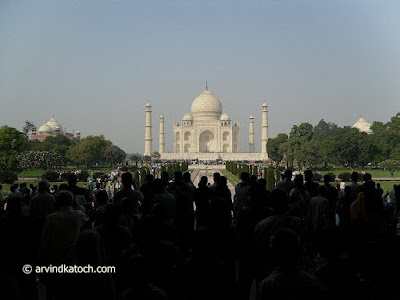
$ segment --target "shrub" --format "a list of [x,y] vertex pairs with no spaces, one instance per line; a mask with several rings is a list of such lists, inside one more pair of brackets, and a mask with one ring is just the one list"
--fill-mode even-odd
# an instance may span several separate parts
[[81,181],[86,182],[89,176],[89,174],[87,170],[81,170],[81,172],[77,174],[77,177],[79,181]]
[[54,171],[49,171],[47,172],[42,175],[42,179],[43,179],[47,180],[51,182],[60,181],[60,174],[58,172]]
[[18,176],[14,173],[8,170],[0,170],[0,182],[6,184],[12,184],[16,181],[18,180]]
[[274,189],[275,185],[275,177],[274,170],[272,168],[268,168],[267,171],[266,179],[267,181],[267,188],[270,192],[271,191]]
[[341,180],[343,182],[349,182],[351,179],[351,173],[347,172],[345,172],[338,175],[338,176]]
[[337,175],[332,172],[329,172],[324,175],[329,175],[331,178],[331,182],[333,182],[335,180],[336,176]]
[[60,174],[61,181],[67,182],[65,181],[67,181],[69,176],[74,173],[72,172],[64,172]]

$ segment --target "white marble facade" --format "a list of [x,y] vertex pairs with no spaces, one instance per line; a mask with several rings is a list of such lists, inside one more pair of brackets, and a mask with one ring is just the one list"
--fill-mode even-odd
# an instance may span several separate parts
[[239,123],[233,123],[228,114],[222,112],[222,105],[218,98],[207,89],[193,101],[191,108],[191,113],[188,113],[183,117],[182,122],[175,122],[174,127],[174,153],[232,153],[239,152],[240,148],[240,135],[239,133],[240,127]]
[[[240,122],[233,122],[227,113],[223,113],[223,108],[220,101],[207,87],[193,102],[191,106],[191,112],[186,114],[180,122],[175,121],[174,128],[173,153],[164,153],[164,117],[160,116],[160,135],[159,152],[161,155],[161,159],[169,159],[173,160],[182,159],[188,160],[193,159],[197,159],[212,160],[216,159],[231,160],[267,160],[268,156],[266,152],[266,147],[259,153],[240,153]],[[146,107],[146,133],[145,137],[146,143],[146,155],[150,152],[152,138],[151,137],[151,115],[150,104],[148,103]],[[267,106],[264,102],[263,107],[263,131],[268,131],[267,118]],[[269,133],[265,132],[263,135],[263,140],[267,137]],[[248,134],[254,136],[254,130]],[[251,115],[250,122],[254,119]]]

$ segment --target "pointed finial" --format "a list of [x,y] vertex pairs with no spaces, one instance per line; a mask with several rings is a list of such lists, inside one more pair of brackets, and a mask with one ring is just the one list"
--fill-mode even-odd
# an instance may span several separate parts
[[208,82],[206,80],[206,88],[204,89],[208,90]]

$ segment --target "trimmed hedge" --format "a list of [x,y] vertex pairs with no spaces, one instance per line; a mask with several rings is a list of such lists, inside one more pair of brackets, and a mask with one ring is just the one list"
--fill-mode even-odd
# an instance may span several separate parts
[[14,172],[7,170],[0,170],[0,182],[6,184],[12,184],[16,181],[18,180],[18,176]]

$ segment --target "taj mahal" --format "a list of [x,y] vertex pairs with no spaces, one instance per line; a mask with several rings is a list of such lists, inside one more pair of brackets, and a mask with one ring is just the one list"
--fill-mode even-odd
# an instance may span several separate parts
[[[261,144],[261,152],[255,152],[254,131],[254,118],[251,114],[249,118],[249,147],[248,152],[240,152],[240,123],[232,121],[229,115],[225,111],[223,114],[223,107],[220,101],[208,88],[206,83],[206,88],[192,103],[191,108],[191,112],[184,115],[181,122],[174,121],[173,132],[174,130],[173,152],[165,152],[165,147],[164,116],[160,115],[159,140],[159,152],[162,160],[192,160],[196,159],[203,160],[239,160],[264,161],[268,159],[266,148],[268,137],[268,107],[265,102],[262,106],[262,121]],[[151,116],[152,110],[152,105],[148,102],[146,105],[145,128],[145,147],[144,156],[150,156],[152,152],[152,120]]]

